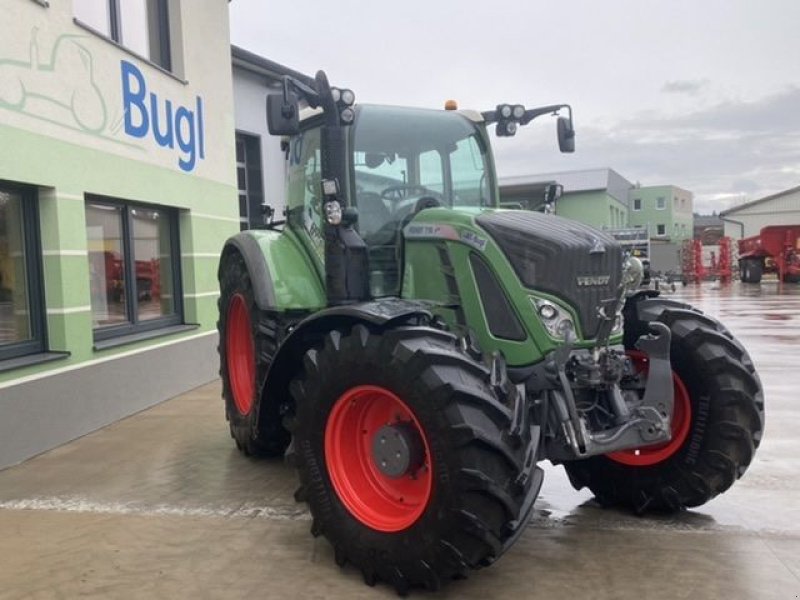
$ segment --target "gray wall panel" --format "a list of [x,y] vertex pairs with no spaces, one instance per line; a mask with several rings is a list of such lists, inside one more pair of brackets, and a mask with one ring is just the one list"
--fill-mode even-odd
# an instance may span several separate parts
[[0,469],[15,464],[26,459],[213,380],[218,374],[217,335],[213,334],[184,341],[45,377],[0,390]]

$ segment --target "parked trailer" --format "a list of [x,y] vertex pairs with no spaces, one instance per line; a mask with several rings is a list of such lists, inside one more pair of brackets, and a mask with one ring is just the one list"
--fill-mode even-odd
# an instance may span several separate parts
[[739,240],[739,255],[740,277],[743,282],[750,283],[759,283],[764,273],[776,273],[781,281],[791,283],[800,283],[800,224],[796,225],[779,225],[763,227],[758,235]]

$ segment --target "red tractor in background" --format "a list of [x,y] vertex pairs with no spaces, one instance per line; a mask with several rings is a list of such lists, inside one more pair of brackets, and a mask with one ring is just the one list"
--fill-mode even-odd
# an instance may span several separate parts
[[741,281],[747,283],[759,283],[764,273],[776,273],[780,281],[788,283],[800,283],[800,225],[775,225],[763,227],[758,235],[739,240],[739,264]]

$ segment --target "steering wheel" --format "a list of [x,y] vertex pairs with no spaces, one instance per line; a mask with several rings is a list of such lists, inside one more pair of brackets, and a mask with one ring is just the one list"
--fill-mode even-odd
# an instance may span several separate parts
[[431,196],[436,194],[424,186],[416,184],[403,184],[401,185],[396,185],[385,188],[381,193],[381,198],[392,202],[396,202],[404,200],[414,196]]

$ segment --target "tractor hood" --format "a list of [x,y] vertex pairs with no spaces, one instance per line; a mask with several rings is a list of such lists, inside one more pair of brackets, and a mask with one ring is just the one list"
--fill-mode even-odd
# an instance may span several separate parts
[[524,211],[493,211],[480,214],[475,220],[499,246],[511,264],[524,287],[548,293],[561,298],[575,309],[585,338],[595,338],[600,324],[598,309],[602,302],[616,296],[621,282],[623,257],[621,247],[611,236],[584,224],[556,216]]

